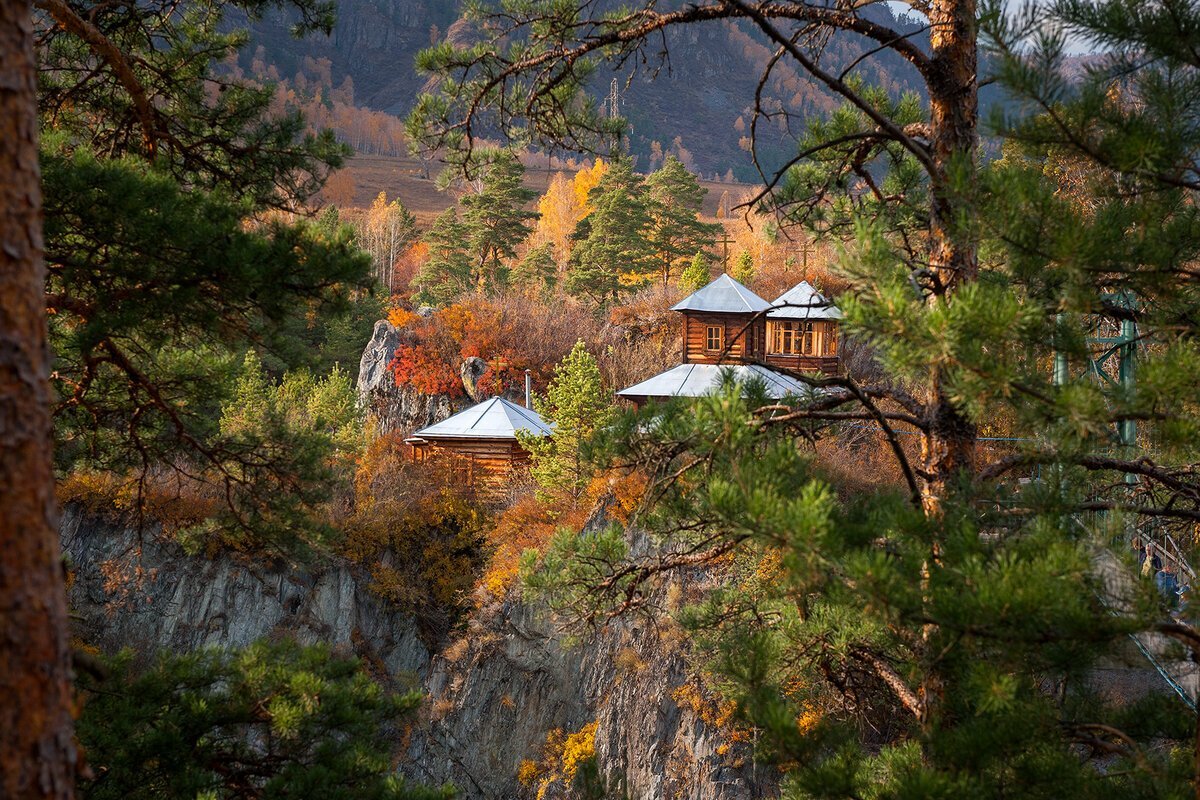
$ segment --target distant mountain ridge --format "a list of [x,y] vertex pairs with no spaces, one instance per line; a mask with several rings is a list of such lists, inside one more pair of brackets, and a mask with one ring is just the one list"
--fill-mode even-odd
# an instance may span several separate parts
[[[628,73],[618,74],[623,95],[621,111],[633,125],[629,145],[641,169],[654,168],[667,152],[679,156],[691,169],[705,176],[729,176],[749,182],[757,178],[747,148],[755,86],[772,51],[762,36],[744,23],[720,22],[680,27],[667,36],[670,58],[655,80],[646,68],[627,85]],[[329,60],[335,85],[350,76],[357,103],[399,115],[406,114],[427,81],[412,68],[417,52],[433,43],[464,31],[455,3],[432,0],[339,0],[337,25],[331,37],[314,36],[298,42],[287,34],[287,20],[278,15],[250,26],[256,44],[284,78],[298,71],[305,57]],[[780,164],[794,152],[794,138],[802,132],[804,117],[827,115],[841,101],[788,63],[779,64],[765,90],[766,103],[797,115],[791,120],[760,121],[759,154],[767,164]],[[914,70],[889,51],[867,57],[857,71],[869,82],[883,85],[892,94],[921,90]],[[848,33],[830,38],[822,57],[827,65],[847,64],[868,50],[865,40]],[[870,10],[883,22],[909,32],[916,27],[882,7]],[[599,73],[596,79],[596,95],[605,95],[613,73]]]

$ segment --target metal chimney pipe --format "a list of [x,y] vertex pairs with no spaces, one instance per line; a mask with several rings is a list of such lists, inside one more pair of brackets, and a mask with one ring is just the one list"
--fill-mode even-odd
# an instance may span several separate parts
[[532,378],[530,369],[525,369],[525,408],[532,410]]

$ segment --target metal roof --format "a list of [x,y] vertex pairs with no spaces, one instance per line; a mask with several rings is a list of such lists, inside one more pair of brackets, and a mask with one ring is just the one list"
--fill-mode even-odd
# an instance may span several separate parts
[[740,313],[756,313],[770,308],[770,304],[724,272],[722,275],[704,287],[672,306],[671,311],[690,311]]
[[617,396],[662,398],[673,397],[698,397],[709,393],[719,386],[722,370],[732,370],[738,383],[757,377],[765,383],[768,395],[778,400],[789,395],[802,396],[811,393],[811,388],[797,380],[759,365],[744,365],[684,364],[617,392]]
[[534,411],[515,404],[501,397],[495,397],[471,407],[435,424],[415,432],[412,438],[515,439],[517,430],[544,436],[552,434],[552,428]]
[[806,281],[801,281],[778,298],[770,305],[774,306],[787,305],[788,307],[773,310],[767,313],[767,319],[833,320],[843,319],[843,313]]

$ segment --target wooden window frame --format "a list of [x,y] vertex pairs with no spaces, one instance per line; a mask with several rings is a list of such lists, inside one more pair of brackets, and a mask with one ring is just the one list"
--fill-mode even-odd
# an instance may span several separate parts
[[[706,325],[705,336],[705,344],[707,352],[720,352],[724,350],[725,335],[724,326],[718,325]],[[717,332],[715,338],[717,343],[715,347],[712,344],[714,340],[713,332]]]
[[812,356],[816,345],[816,334],[815,323],[806,321],[776,321],[771,323],[768,340],[770,344],[770,354],[777,355],[795,356],[804,355]]

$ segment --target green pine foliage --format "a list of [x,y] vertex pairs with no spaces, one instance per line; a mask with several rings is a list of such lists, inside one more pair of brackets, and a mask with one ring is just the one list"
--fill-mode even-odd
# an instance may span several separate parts
[[453,206],[439,215],[423,239],[429,248],[429,256],[413,280],[413,284],[417,291],[414,300],[419,303],[442,306],[450,304],[460,295],[471,290],[473,284],[470,257],[466,248],[466,227],[460,220],[457,209]]
[[[299,508],[320,500],[309,476],[292,471],[309,461],[306,445],[259,448],[222,438],[217,419],[232,393],[242,355],[253,346],[276,372],[303,365],[327,371],[333,361],[355,362],[370,330],[353,308],[370,288],[369,259],[356,248],[350,230],[327,218],[313,222],[294,215],[349,152],[328,133],[307,134],[301,117],[270,112],[272,90],[215,74],[247,41],[247,35],[230,24],[227,13],[261,14],[273,4],[197,2],[184,13],[169,2],[49,10],[38,15],[45,235],[51,345],[55,353],[55,451],[61,474],[102,469],[139,484],[175,473],[187,482],[203,480],[207,492],[265,509],[281,502],[296,504],[287,527],[317,517]],[[53,14],[80,13],[121,53],[130,74],[119,75],[110,57],[100,57]],[[332,5],[301,0],[287,5],[298,12],[297,32],[332,29]],[[222,521],[248,540],[256,534],[246,526],[278,516],[245,513],[231,504]]]
[[518,436],[521,445],[531,453],[532,474],[545,498],[566,497],[574,505],[587,489],[592,473],[586,450],[594,433],[604,427],[613,414],[613,397],[604,387],[598,364],[581,339],[556,368],[544,398],[536,398],[535,409],[554,429],[553,436],[541,437],[526,434]]
[[634,172],[629,159],[615,159],[590,194],[588,199],[593,211],[581,221],[573,237],[577,242],[573,248],[564,287],[570,294],[585,298],[598,307],[615,301],[628,287],[640,284],[656,269],[653,246],[649,237],[652,221],[650,214],[651,203],[645,191],[642,178]]
[[755,266],[752,255],[747,250],[741,250],[736,257],[732,268],[731,277],[740,282],[747,285],[753,282],[756,272]]
[[707,192],[675,156],[669,155],[660,169],[648,176],[645,183],[650,201],[651,225],[647,236],[654,251],[663,285],[668,285],[673,271],[680,262],[695,253],[707,249],[721,226],[700,221],[699,214],[704,196]]
[[367,675],[358,660],[337,656],[322,644],[306,647],[287,640],[273,643],[262,641],[237,651],[210,649],[183,655],[162,654],[145,672],[136,670],[129,652],[107,662],[101,679],[85,678],[80,682],[84,701],[77,732],[93,776],[81,781],[81,796],[90,800],[160,800],[164,798],[203,798],[209,800],[304,797],[334,800],[448,800],[455,793],[448,787],[434,789],[410,785],[393,773],[391,757],[400,740],[399,725],[417,709],[418,695],[389,693]]
[[678,283],[681,290],[688,293],[696,292],[712,281],[710,263],[703,251],[697,251],[686,268],[681,274]]
[[537,212],[525,208],[538,194],[522,185],[524,166],[510,150],[500,150],[489,156],[481,168],[479,190],[465,195],[457,207],[449,209],[439,216],[425,238],[431,255],[413,280],[417,301],[437,305],[448,305],[461,295],[475,291],[493,294],[508,284],[517,248],[532,231],[531,222],[539,216]]
[[481,177],[482,190],[463,197],[460,202],[463,222],[473,263],[475,288],[486,293],[504,287],[508,281],[511,260],[515,257],[517,247],[533,232],[531,223],[539,217],[538,211],[525,208],[537,198],[537,193],[523,186],[524,167],[512,150],[500,150],[490,160]]
[[553,256],[553,244],[547,243],[530,248],[513,272],[511,277],[514,285],[528,289],[546,298],[556,284],[558,276],[558,267]]

